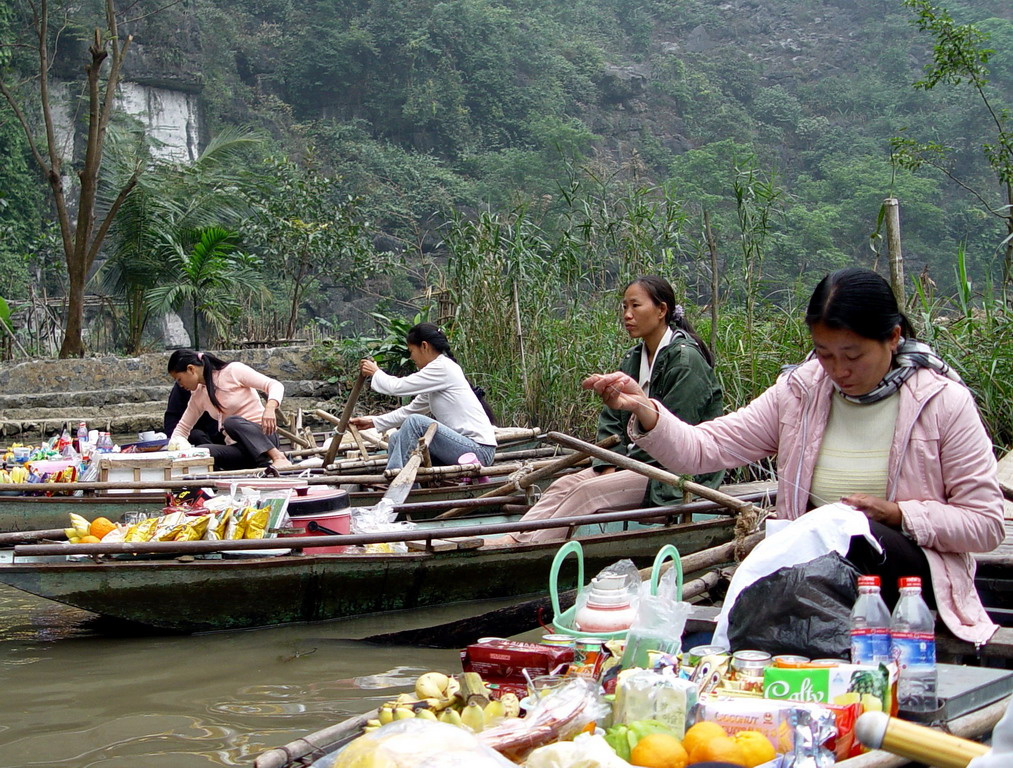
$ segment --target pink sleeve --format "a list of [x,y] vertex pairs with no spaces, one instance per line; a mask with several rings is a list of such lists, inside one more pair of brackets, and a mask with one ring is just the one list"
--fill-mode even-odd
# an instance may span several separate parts
[[204,398],[200,398],[195,392],[191,397],[184,412],[181,416],[179,421],[174,429],[170,439],[177,437],[187,438],[190,434],[193,427],[205,410],[203,403]]
[[643,433],[634,416],[630,421],[630,433],[638,445],[660,462],[666,468],[676,473],[699,474],[748,464],[778,453],[779,427],[778,383],[769,388],[757,398],[743,408],[721,417],[695,425],[689,425],[671,413],[658,402],[654,401],[660,417],[657,425],[649,432]]
[[[936,411],[939,421],[937,455],[928,455],[929,446],[922,452],[921,461],[938,461],[941,469],[946,500],[912,500],[898,501],[903,513],[904,528],[920,546],[942,552],[990,552],[1003,541],[1005,535],[1002,492],[999,486],[992,444],[982,424],[971,394],[965,387],[952,387]],[[912,444],[908,450],[917,451],[919,446]]]
[[235,381],[244,386],[263,392],[269,400],[273,399],[280,405],[284,396],[284,386],[278,381],[261,373],[242,363],[234,362],[228,366],[233,369],[232,374]]

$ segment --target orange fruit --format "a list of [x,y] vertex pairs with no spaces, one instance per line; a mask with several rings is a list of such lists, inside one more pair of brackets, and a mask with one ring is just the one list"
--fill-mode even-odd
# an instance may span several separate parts
[[89,532],[91,536],[94,536],[100,539],[117,527],[108,519],[104,517],[99,517],[90,522]]
[[776,751],[768,738],[758,731],[752,730],[747,730],[735,733],[732,738],[743,750],[746,760],[745,764],[748,768],[752,768],[774,759],[776,755]]
[[746,768],[747,764],[745,752],[742,747],[731,738],[726,736],[722,736],[702,741],[689,753],[690,763],[713,761],[718,762],[725,762]]
[[661,733],[650,734],[639,740],[631,752],[630,761],[632,765],[641,766],[648,768],[684,768],[688,764],[689,756],[682,743],[675,737],[669,734]]
[[727,738],[727,734],[721,725],[709,721],[701,721],[690,727],[686,732],[682,741],[683,746],[691,756],[697,745],[715,738]]
[[80,538],[79,543],[85,544],[94,543],[100,543],[101,540],[96,536],[91,535],[87,535]]

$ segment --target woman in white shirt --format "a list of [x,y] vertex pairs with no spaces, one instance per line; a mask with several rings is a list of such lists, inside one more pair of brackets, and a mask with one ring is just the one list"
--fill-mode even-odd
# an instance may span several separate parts
[[372,359],[363,359],[360,364],[361,374],[372,377],[371,388],[382,394],[414,397],[407,405],[382,415],[352,418],[350,423],[361,429],[372,427],[382,432],[399,427],[388,443],[388,469],[400,469],[427,429],[435,420],[439,425],[429,447],[431,459],[435,465],[455,465],[464,454],[473,453],[484,467],[492,463],[496,447],[492,413],[480,390],[473,388],[453,356],[446,335],[433,323],[420,323],[408,330],[406,340],[411,359],[420,370],[406,377],[397,377],[384,373]]

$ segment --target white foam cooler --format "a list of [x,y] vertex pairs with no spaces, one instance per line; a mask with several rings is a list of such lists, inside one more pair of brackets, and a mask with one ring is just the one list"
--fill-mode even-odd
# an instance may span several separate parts
[[[209,456],[191,456],[183,457],[171,452],[150,452],[146,453],[117,453],[101,455],[98,459],[99,477],[100,482],[157,482],[173,479],[182,479],[187,475],[208,473],[213,470],[214,460]],[[146,491],[124,489],[110,489],[108,493],[141,493]]]

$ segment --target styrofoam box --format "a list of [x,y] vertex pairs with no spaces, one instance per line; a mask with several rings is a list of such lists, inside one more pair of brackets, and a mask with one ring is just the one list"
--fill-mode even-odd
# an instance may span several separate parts
[[[181,458],[170,452],[151,452],[131,454],[109,454],[99,458],[99,481],[104,482],[156,482],[172,479],[179,479],[187,475],[209,472],[213,470],[214,460],[209,456],[191,457]],[[125,489],[110,489],[108,493],[152,493],[150,489],[146,491]]]

